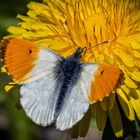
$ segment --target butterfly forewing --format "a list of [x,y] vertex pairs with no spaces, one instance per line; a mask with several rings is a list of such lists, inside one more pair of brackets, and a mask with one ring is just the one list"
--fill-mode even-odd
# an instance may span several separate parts
[[112,65],[108,64],[104,64],[90,63],[87,63],[83,64],[83,71],[81,73],[81,87],[83,91],[89,102],[90,103],[92,103],[103,100],[103,98],[107,97],[108,96],[112,93],[116,86],[120,76],[120,70],[116,67]]
[[91,91],[91,87],[92,81],[96,80],[95,79],[95,75],[99,67],[99,64],[95,63],[83,63],[82,68],[83,66],[83,69],[81,73],[81,81],[80,79],[81,89],[82,89],[84,94],[87,99],[88,101],[89,99],[89,95]]
[[48,75],[52,72],[54,72],[56,66],[58,61],[62,61],[60,60],[63,59],[54,52],[46,48],[42,47],[40,47],[39,50],[38,57],[32,70],[28,73],[27,74],[25,78],[26,79],[22,79],[26,82],[30,82],[41,78]]
[[43,47],[39,47],[35,45],[35,43],[28,41],[20,39],[10,39],[7,45],[3,47],[2,52],[2,57],[4,65],[8,72],[12,77],[15,82],[18,83],[22,84],[24,83],[31,82],[38,79],[50,74],[50,73],[56,65],[56,63],[57,61],[63,59],[54,52],[48,49]]

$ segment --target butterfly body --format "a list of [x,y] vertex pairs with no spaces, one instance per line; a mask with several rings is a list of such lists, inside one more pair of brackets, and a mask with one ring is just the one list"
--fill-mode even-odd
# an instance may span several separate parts
[[67,98],[66,99],[69,97],[70,91],[76,83],[80,76],[80,74],[82,70],[82,63],[80,62],[81,52],[82,54],[82,49],[80,48],[78,48],[74,54],[70,56],[69,56],[65,59],[64,57],[60,62],[59,60],[56,68],[56,70],[55,74],[56,73],[57,80],[58,82],[56,83],[60,84],[61,82],[61,89],[58,97],[56,106],[55,111],[55,118],[59,115],[62,105],[64,104],[64,100],[65,100],[66,103],[68,101],[64,99]]
[[112,65],[95,63],[91,62],[87,63],[81,62],[81,58],[83,55],[85,49],[81,48],[78,48],[75,53],[65,58],[62,57],[54,51],[42,46],[37,46],[32,42],[21,39],[12,39],[2,45],[1,53],[3,61],[4,66],[13,79],[16,83],[21,85],[20,94],[20,102],[27,116],[32,119],[35,123],[45,127],[55,122],[56,128],[61,130],[65,130],[70,128],[82,119],[84,115],[87,111],[90,104],[101,100],[110,94],[114,90],[120,75],[120,70]]

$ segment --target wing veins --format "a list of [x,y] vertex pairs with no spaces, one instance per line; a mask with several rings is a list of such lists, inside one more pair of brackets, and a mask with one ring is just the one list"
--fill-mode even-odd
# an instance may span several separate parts
[[[81,78],[81,79],[86,89],[86,90],[88,94],[88,90],[84,81],[82,77]],[[86,94],[85,92],[84,94]]]
[[[52,68],[48,70],[44,70],[31,75],[30,76],[30,77],[24,79],[23,81],[27,80],[36,75],[40,73],[48,71],[52,69]],[[26,74],[23,74],[23,75],[19,77],[16,81],[21,80],[19,79],[23,79],[21,78]],[[52,72],[49,73],[45,75],[46,76],[52,73]]]

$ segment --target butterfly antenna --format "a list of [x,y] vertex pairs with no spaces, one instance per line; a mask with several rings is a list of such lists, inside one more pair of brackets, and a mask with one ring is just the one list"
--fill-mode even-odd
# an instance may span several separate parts
[[96,47],[100,45],[105,44],[111,41],[112,40],[107,40],[105,41],[100,43],[93,46],[90,47]]
[[69,36],[70,36],[71,41],[72,41],[76,50],[78,49],[75,47],[75,46],[79,47],[75,41],[74,40],[72,36],[72,34],[69,27],[67,20],[68,19],[65,19],[65,23],[67,27]]

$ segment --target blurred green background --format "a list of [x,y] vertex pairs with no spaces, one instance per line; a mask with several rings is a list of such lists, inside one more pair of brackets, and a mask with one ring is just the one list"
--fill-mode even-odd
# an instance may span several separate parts
[[[1,40],[3,36],[7,34],[6,29],[9,25],[15,25],[17,24],[19,20],[17,18],[16,20],[16,15],[19,14],[25,14],[27,11],[27,7],[26,5],[32,0],[0,0],[0,38]],[[41,2],[43,0],[33,0],[37,2]]]

